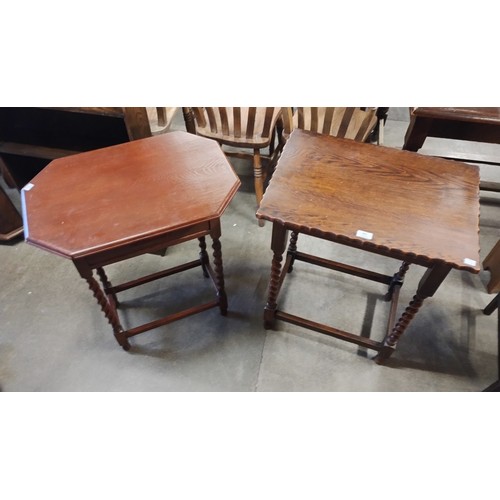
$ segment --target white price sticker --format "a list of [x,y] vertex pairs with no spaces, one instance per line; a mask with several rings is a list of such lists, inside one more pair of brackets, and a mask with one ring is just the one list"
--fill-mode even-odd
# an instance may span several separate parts
[[357,237],[369,240],[372,240],[373,238],[373,233],[361,230],[356,231],[356,235]]

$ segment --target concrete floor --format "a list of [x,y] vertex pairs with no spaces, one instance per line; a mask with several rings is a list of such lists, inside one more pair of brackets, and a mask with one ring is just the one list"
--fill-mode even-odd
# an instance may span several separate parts
[[[234,164],[243,184],[222,218],[222,246],[229,313],[224,318],[214,309],[134,337],[130,353],[120,349],[108,324],[87,287],[70,262],[19,241],[0,244],[2,283],[0,290],[0,387],[5,391],[480,391],[497,379],[496,316],[485,317],[480,310],[493,298],[484,291],[489,273],[471,274],[453,270],[436,294],[424,304],[386,366],[377,366],[371,359],[376,352],[280,322],[276,331],[267,331],[261,326],[271,262],[270,241],[271,224],[259,228],[255,216],[252,169],[242,161]],[[287,281],[281,299],[288,311],[380,340],[388,313],[381,286],[300,263]],[[212,296],[212,289],[197,269],[122,294],[124,324],[130,327]],[[165,257],[148,255],[107,268],[109,278],[117,283],[185,261],[187,254],[198,255],[197,241],[170,248]],[[399,268],[399,262],[301,236],[301,249],[392,274]],[[481,258],[485,257],[500,236],[500,196],[482,192],[480,227]],[[385,146],[401,148],[408,123],[408,108],[391,108],[385,131]],[[400,310],[407,305],[424,270],[413,265],[401,293]],[[430,140],[423,149],[474,148],[478,151],[500,152],[496,146],[452,144],[448,141]],[[481,168],[482,179],[500,179],[499,167]],[[171,129],[184,128],[180,112]],[[299,272],[301,284],[293,286]],[[9,193],[18,204],[16,191]]]

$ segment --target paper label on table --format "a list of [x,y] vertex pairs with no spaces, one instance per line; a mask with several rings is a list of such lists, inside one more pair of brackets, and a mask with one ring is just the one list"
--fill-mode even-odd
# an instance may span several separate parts
[[477,262],[474,260],[468,258],[464,258],[463,263],[464,261],[464,264],[472,266],[476,266]]
[[27,183],[29,184],[26,184],[23,188],[24,191],[28,191],[32,189],[34,186],[35,185],[31,183]]
[[356,236],[361,238],[369,240],[373,239],[373,233],[361,230],[359,230],[356,232]]
[[[23,222],[24,234],[25,239],[27,239],[29,235],[29,231],[27,215],[26,206],[26,200],[25,196],[26,186],[21,190],[20,194],[21,200],[21,210],[22,218]],[[28,190],[32,188],[33,186],[32,184],[31,186]]]

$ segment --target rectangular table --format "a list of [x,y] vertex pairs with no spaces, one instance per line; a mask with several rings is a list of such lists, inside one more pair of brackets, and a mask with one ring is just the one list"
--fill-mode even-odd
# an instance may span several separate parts
[[[277,319],[288,322],[363,346],[377,351],[376,362],[381,363],[393,353],[400,338],[426,298],[433,296],[452,268],[474,273],[479,273],[479,171],[475,166],[425,156],[410,152],[312,133],[297,129],[291,133],[256,216],[273,223],[271,247],[273,256],[268,296],[264,317],[265,328],[273,328]],[[388,288],[386,298],[392,301],[387,331],[384,340],[380,342],[293,315],[278,308],[278,296],[287,273],[292,271],[296,259],[385,284]],[[300,233],[403,261],[399,269],[392,277],[297,251],[297,239]],[[397,300],[406,272],[412,263],[426,268],[413,299],[397,320]],[[282,263],[289,230],[291,235],[284,267]]]

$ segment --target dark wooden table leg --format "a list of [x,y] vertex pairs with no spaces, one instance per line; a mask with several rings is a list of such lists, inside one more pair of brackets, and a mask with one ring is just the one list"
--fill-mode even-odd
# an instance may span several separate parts
[[415,295],[390,333],[384,338],[383,346],[375,358],[376,364],[383,364],[384,360],[390,357],[395,350],[399,340],[422,305],[425,298],[433,296],[452,268],[444,264],[436,264],[426,271],[420,281]]
[[217,296],[218,298],[220,311],[222,315],[226,315],[228,306],[227,297],[225,290],[222,256],[220,238],[221,235],[220,220],[218,219],[212,222],[211,237],[213,241],[213,246],[212,244],[214,262],[215,280],[215,284],[217,291]]
[[98,281],[94,278],[92,269],[82,269],[82,266],[76,266],[80,274],[87,282],[91,291],[96,299],[109,323],[111,324],[116,339],[123,349],[127,351],[131,348],[127,338],[124,334],[124,330],[120,322],[116,309],[113,304],[108,298],[99,285]]
[[500,392],[500,309],[499,305],[500,297],[499,293],[488,306],[483,310],[484,314],[491,314],[496,308],[498,317],[497,320],[497,331],[498,341],[497,345],[498,353],[497,351],[498,373],[498,380],[482,391],[485,392]]
[[390,284],[389,283],[389,288],[385,298],[386,301],[391,301],[392,299],[395,287],[397,286],[401,287],[403,284],[405,275],[411,265],[407,262],[403,262],[399,270],[393,277]]
[[273,328],[275,323],[275,315],[277,307],[277,299],[280,287],[281,264],[286,246],[287,235],[287,231],[284,226],[274,221],[273,225],[271,247],[273,254],[270,282],[269,284],[268,297],[264,312],[264,327],[267,329]]
[[291,256],[290,264],[288,268],[288,273],[291,273],[293,270],[293,266],[295,261],[297,249],[298,232],[294,231],[291,232],[290,241],[288,247],[287,254]]
[[209,261],[208,252],[207,254],[206,247],[207,249],[205,238],[204,236],[199,238],[198,237],[200,250],[199,256],[201,264],[204,277],[208,279],[209,275],[207,268],[207,265]]
[[499,303],[500,293],[493,298],[493,300],[483,309],[483,313],[486,315],[491,315],[498,307]]
[[416,152],[422,147],[424,143],[432,124],[432,119],[427,118],[423,118],[411,116],[410,123],[405,136],[404,144],[402,148],[403,150],[412,151]]
[[498,374],[500,380],[500,294],[497,294],[489,304],[482,310],[485,315],[491,315],[496,309],[498,314],[497,323],[497,335],[498,339],[497,346],[498,351],[497,355],[498,365]]
[[497,345],[497,353],[498,371],[499,381],[500,379],[500,307],[498,307],[498,302],[500,299],[500,295],[497,295],[497,340],[498,338]]
[[118,308],[119,302],[115,293],[108,291],[112,286],[103,268],[99,266],[96,270],[104,289],[106,295],[115,308]]

